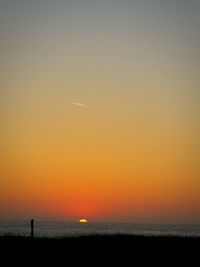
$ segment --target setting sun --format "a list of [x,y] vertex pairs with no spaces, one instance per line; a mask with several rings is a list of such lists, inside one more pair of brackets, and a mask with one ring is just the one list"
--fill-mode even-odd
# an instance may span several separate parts
[[89,222],[85,219],[81,219],[80,218],[79,223],[86,223]]

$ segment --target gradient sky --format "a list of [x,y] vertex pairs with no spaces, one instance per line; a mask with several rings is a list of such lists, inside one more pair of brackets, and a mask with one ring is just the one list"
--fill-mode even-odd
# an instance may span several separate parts
[[0,0],[0,167],[0,219],[25,219],[31,217],[38,219],[76,220],[83,216],[92,221],[168,222],[193,223],[200,223],[200,77],[200,1],[170,0],[130,0],[116,1],[112,0],[46,1]]

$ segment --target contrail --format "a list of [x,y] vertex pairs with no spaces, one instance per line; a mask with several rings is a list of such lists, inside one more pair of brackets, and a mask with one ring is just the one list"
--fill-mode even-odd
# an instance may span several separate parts
[[72,105],[74,105],[82,107],[88,107],[88,105],[76,102],[73,102]]

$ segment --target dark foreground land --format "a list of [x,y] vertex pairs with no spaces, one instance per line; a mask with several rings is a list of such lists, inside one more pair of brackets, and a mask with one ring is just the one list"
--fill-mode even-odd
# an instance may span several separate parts
[[82,266],[99,266],[97,265],[105,266],[109,265],[114,267],[117,263],[121,266],[140,266],[145,263],[148,265],[151,264],[156,264],[159,266],[172,266],[177,262],[179,267],[183,265],[186,266],[200,266],[200,238],[190,237],[151,237],[137,236],[116,235],[112,236],[91,236],[83,237],[61,238],[37,238],[33,239],[26,237],[16,237],[8,236],[0,237],[0,260],[7,263],[0,266],[8,266],[12,262],[12,266],[29,266],[33,264],[37,266],[41,264],[48,267],[50,263],[54,266],[73,266],[77,263]]

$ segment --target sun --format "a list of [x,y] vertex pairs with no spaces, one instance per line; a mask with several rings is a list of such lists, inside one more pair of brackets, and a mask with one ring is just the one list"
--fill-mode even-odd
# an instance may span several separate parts
[[86,223],[89,222],[85,219],[81,219],[80,218],[79,223]]

